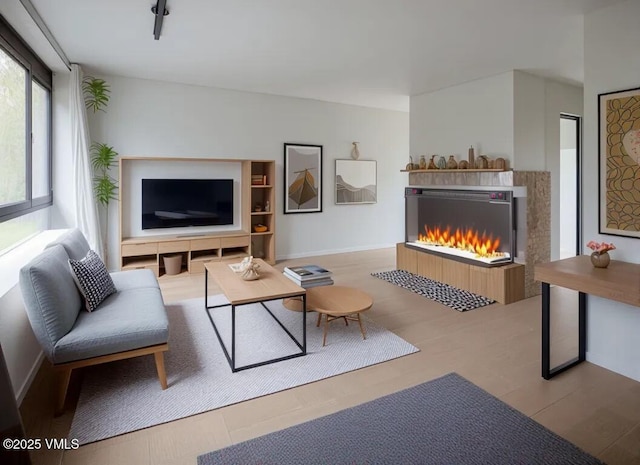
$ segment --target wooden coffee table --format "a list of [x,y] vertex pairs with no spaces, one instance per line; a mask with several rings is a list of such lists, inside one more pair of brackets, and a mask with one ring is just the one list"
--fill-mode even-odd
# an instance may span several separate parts
[[[228,266],[228,262],[210,262],[205,264],[205,308],[232,371],[235,372],[306,355],[306,291],[291,281],[261,259],[253,259],[259,266],[260,279],[252,281],[245,281]],[[236,366],[236,351],[235,316],[237,306],[259,303],[279,324],[282,329],[295,343],[299,347],[300,352],[240,367]],[[265,304],[266,302],[294,297],[299,298],[302,312],[302,341],[298,341]],[[229,350],[225,345],[211,314],[211,310],[224,307],[231,307],[231,346]],[[208,306],[208,282],[209,274],[221,289],[229,303],[221,305]]]
[[[359,314],[371,308],[373,302],[372,297],[360,290],[350,287],[333,285],[331,286],[319,286],[308,289],[306,296],[307,300],[306,305],[308,310],[314,310],[319,313],[316,325],[319,327],[324,314],[323,341],[323,346],[325,346],[329,323],[334,320],[339,319],[343,319],[348,326],[348,321],[358,321],[363,338],[366,339],[366,332]],[[289,299],[284,300],[284,306],[292,310],[302,310],[303,302],[297,299]]]

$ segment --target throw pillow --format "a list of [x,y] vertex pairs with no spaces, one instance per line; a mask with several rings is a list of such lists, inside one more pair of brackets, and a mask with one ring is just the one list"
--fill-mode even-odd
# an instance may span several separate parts
[[110,295],[116,292],[116,289],[112,279],[104,263],[94,251],[90,250],[84,258],[80,260],[69,259],[69,263],[79,289],[86,301],[86,307],[89,312],[94,310]]

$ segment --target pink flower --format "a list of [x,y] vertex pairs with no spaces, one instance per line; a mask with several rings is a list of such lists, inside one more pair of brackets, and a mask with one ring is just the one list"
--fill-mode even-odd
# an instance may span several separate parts
[[587,243],[587,246],[595,252],[599,254],[601,254],[616,249],[615,245],[612,243],[607,243],[605,242],[599,243],[592,240]]

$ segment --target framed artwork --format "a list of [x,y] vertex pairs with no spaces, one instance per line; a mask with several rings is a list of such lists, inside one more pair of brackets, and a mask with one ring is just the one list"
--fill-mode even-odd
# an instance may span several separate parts
[[377,202],[377,162],[374,160],[363,160],[335,159],[335,200],[336,204],[368,204]]
[[295,213],[309,213],[322,211],[322,146],[316,145],[294,144],[284,143],[284,179],[285,183],[284,190],[284,214]]
[[640,237],[640,88],[599,94],[598,111],[599,135],[599,233],[632,237]]

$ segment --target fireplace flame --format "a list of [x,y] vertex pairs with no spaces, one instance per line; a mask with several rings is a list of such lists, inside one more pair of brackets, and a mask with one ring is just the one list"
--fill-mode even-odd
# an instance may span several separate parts
[[463,250],[473,253],[480,257],[484,257],[489,258],[493,257],[504,256],[505,254],[497,251],[500,245],[500,238],[493,238],[493,234],[487,235],[486,232],[480,233],[479,231],[468,228],[463,229],[457,228],[454,232],[450,226],[443,228],[438,227],[432,228],[424,226],[425,233],[420,233],[417,242],[423,243],[429,245],[435,245],[446,246]]

